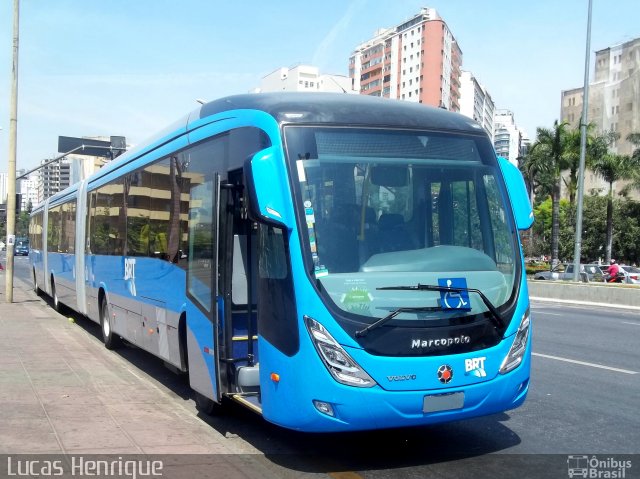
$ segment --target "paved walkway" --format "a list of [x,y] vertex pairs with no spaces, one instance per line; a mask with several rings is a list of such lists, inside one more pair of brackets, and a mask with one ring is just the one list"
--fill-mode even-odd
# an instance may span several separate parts
[[[193,400],[181,397],[161,385],[119,354],[106,350],[99,339],[92,333],[96,328],[75,323],[55,311],[32,291],[30,285],[18,279],[14,283],[14,303],[7,303],[5,293],[5,271],[0,271],[0,454],[162,454],[208,454],[206,470],[216,472],[204,475],[199,471],[198,477],[283,477],[283,470],[277,472],[262,454],[237,438],[225,436],[197,416]],[[178,456],[174,456],[176,470],[187,470]]]

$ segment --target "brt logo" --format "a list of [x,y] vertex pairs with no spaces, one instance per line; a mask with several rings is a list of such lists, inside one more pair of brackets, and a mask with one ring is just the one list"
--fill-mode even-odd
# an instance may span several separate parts
[[124,258],[124,280],[127,287],[129,291],[132,296],[136,296],[135,275],[135,266],[136,262],[135,258]]
[[465,375],[473,375],[477,377],[486,377],[486,373],[484,368],[484,364],[487,357],[480,357],[478,358],[465,359]]

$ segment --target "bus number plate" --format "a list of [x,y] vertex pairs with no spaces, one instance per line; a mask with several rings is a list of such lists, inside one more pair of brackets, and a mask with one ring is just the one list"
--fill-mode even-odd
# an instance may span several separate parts
[[464,392],[455,392],[446,394],[428,395],[424,397],[423,404],[423,412],[427,413],[451,410],[460,409],[464,407]]

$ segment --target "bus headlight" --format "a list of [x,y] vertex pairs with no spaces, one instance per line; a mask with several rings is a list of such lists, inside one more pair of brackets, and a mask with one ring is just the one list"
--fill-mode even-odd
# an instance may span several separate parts
[[530,313],[528,309],[523,316],[519,327],[515,335],[515,338],[512,345],[499,370],[500,374],[506,374],[519,366],[523,360],[526,349],[530,328]]
[[312,318],[305,316],[305,323],[311,337],[313,343],[321,359],[335,380],[342,384],[358,387],[372,387],[377,383],[354,361],[344,349],[328,332],[322,325]]

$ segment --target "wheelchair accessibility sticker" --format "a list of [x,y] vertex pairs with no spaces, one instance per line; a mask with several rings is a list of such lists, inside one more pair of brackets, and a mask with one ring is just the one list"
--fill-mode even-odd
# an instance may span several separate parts
[[445,310],[457,309],[464,310],[472,310],[468,291],[466,291],[467,287],[466,278],[438,278],[438,285],[442,287],[453,288],[459,288],[464,291],[440,291],[441,308]]

